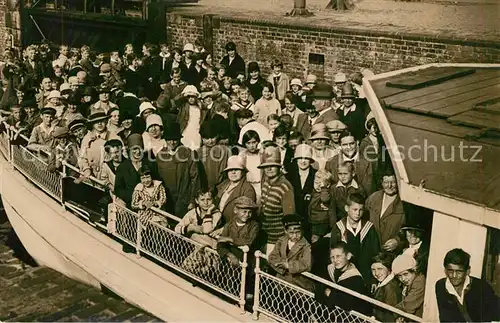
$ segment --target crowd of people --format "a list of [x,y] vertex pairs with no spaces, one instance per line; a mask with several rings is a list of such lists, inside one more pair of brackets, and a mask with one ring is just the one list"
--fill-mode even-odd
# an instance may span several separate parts
[[[289,77],[280,59],[271,61],[271,75],[263,76],[258,62],[245,62],[231,41],[225,47],[227,54],[218,64],[199,42],[172,49],[166,44],[144,44],[140,55],[130,43],[123,50],[97,54],[88,46],[74,49],[62,44],[56,51],[46,44],[27,46],[19,56],[12,48],[4,53],[0,107],[4,126],[10,130],[11,141],[47,159],[50,171],[62,171],[64,163],[77,167],[79,172],[67,170],[79,182],[88,182],[91,176],[104,182],[112,200],[137,212],[144,218],[160,224],[216,250],[225,259],[236,265],[242,258],[239,246],[248,245],[252,251],[260,249],[268,256],[269,270],[288,282],[315,292],[318,302],[360,312],[385,322],[404,319],[388,311],[373,307],[351,295],[315,285],[301,273],[310,272],[409,313],[422,316],[430,231],[417,215],[410,218],[398,194],[398,181],[391,167],[378,126],[363,94],[362,78],[372,73],[366,69],[347,75],[338,71],[332,84],[321,82],[311,73],[304,80]],[[436,285],[442,320],[488,321],[499,317],[494,307],[477,304],[479,298],[495,299],[485,283],[468,277],[469,255],[458,249],[449,252],[444,261],[447,278]],[[176,226],[154,211],[153,206],[183,218]]]

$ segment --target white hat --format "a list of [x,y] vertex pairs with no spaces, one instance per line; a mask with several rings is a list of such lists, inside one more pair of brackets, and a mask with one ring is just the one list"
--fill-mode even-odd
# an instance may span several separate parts
[[194,52],[195,49],[193,45],[194,44],[188,43],[184,45],[183,52],[189,51]]
[[303,85],[300,79],[296,78],[294,79],[292,79],[290,83],[290,86],[295,85],[299,85],[297,86],[303,87]]
[[194,85],[187,85],[183,90],[182,92],[183,96],[194,96],[199,97],[200,95],[200,94],[197,89]]
[[314,161],[313,156],[313,150],[311,146],[306,144],[300,144],[296,147],[294,157],[293,159],[303,158],[307,158],[313,161]]
[[227,162],[227,166],[224,170],[224,172],[235,169],[237,169],[246,171],[246,169],[244,161],[242,157],[240,156],[232,156],[228,158]]
[[146,120],[146,131],[150,127],[154,125],[158,125],[163,127],[163,123],[161,118],[159,115],[155,114],[152,114],[148,116]]
[[136,116],[140,117],[144,111],[148,110],[149,109],[156,110],[156,108],[149,102],[143,102],[139,107],[139,114]]
[[60,85],[60,89],[59,89],[61,93],[64,91],[71,90],[70,84],[68,83],[64,83]]
[[372,111],[369,111],[371,112],[367,115],[365,123],[365,128],[368,132],[369,131],[368,126],[368,121],[371,119],[375,119],[375,118]]
[[347,78],[345,73],[341,72],[340,72],[336,74],[334,78],[334,83],[343,83],[347,82]]
[[56,90],[52,90],[49,94],[47,98],[47,100],[49,100],[53,98],[61,98],[61,94],[60,92]]
[[68,83],[71,85],[78,85],[80,83],[77,76],[70,76],[68,79]]
[[404,271],[416,268],[417,265],[416,261],[412,256],[404,254],[402,254],[397,257],[394,260],[392,264],[392,272],[396,275],[403,272]]

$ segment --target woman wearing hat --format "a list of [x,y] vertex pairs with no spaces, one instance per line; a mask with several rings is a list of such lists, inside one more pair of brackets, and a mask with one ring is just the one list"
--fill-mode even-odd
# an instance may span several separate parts
[[155,156],[162,148],[166,146],[166,142],[163,138],[163,122],[160,116],[156,114],[152,114],[147,117],[146,122],[146,132],[142,133],[144,144],[144,150],[150,152]]
[[196,87],[192,85],[188,85],[183,91],[183,95],[187,102],[181,107],[177,117],[177,120],[181,127],[182,139],[182,144],[194,150],[198,149],[201,146],[200,127],[207,115],[207,110],[201,108],[198,99],[200,95]]
[[238,156],[232,156],[228,158],[227,167],[223,170],[227,177],[227,180],[217,186],[217,191],[216,204],[221,211],[226,222],[230,222],[234,215],[235,200],[241,196],[245,196],[249,198],[254,202],[256,201],[256,194],[254,189],[251,184],[246,181],[246,173],[247,171],[245,167],[243,158]]
[[359,147],[360,152],[364,157],[364,158],[373,163],[376,164],[379,156],[381,147],[380,142],[380,132],[374,116],[371,111],[366,118],[365,124],[365,128],[368,133],[361,141]]
[[334,150],[328,146],[330,140],[330,136],[327,129],[326,125],[322,123],[317,124],[313,125],[309,139],[310,142],[313,149],[313,157],[317,164],[317,169],[325,169],[326,162],[336,155]]
[[53,137],[53,132],[56,126],[54,122],[56,113],[55,109],[51,107],[45,107],[40,112],[42,123],[37,126],[33,128],[30,138],[28,142],[27,149],[36,152],[42,152],[50,153],[50,147],[52,147],[54,138]]
[[72,93],[68,98],[66,101],[67,107],[66,107],[64,112],[61,117],[61,125],[66,126],[68,126],[71,121],[75,119],[82,119],[84,118],[82,114],[81,114],[79,110],[81,102],[76,94]]
[[417,267],[418,271],[424,275],[426,275],[427,271],[427,266],[429,254],[429,239],[426,234],[426,231],[421,223],[416,222],[414,223],[408,223],[401,228],[401,233],[402,232],[405,238],[403,244],[403,250],[401,254],[412,256],[416,260],[418,268]]
[[88,177],[92,175],[98,178],[102,166],[103,160],[101,160],[105,142],[111,139],[120,139],[117,135],[107,130],[107,123],[109,118],[104,111],[98,111],[98,112],[91,114],[88,119],[87,123],[91,129],[85,136],[82,141],[81,148],[81,156],[79,161],[80,169],[84,175]]
[[65,107],[61,100],[62,98],[60,92],[56,90],[52,90],[49,94],[47,98],[47,102],[46,107],[50,107],[55,109],[56,110],[56,114],[55,116],[56,118],[60,118],[63,113],[65,109]]
[[293,187],[281,172],[281,158],[279,148],[272,146],[263,149],[261,164],[258,167],[264,171],[264,180],[262,186],[261,206],[260,211],[260,217],[262,221],[262,230],[266,233],[267,237],[266,254],[270,254],[279,238],[285,234],[284,228],[282,222],[282,218],[287,214],[295,213],[295,202],[294,198]]
[[118,106],[112,102],[110,102],[110,88],[104,87],[102,86],[98,88],[99,98],[98,102],[97,102],[91,106],[90,111],[91,114],[97,112],[95,111],[103,110],[107,114],[109,110],[114,108],[118,108]]
[[347,130],[347,126],[339,120],[332,120],[326,124],[328,131],[330,135],[330,141],[329,146],[334,150],[335,154],[335,156],[339,154],[341,151],[340,139],[340,135],[346,130]]
[[[416,260],[411,255],[403,254],[395,258],[392,264],[392,272],[399,280],[403,286],[402,295],[402,300],[394,306],[408,313],[421,317],[423,313],[423,309],[424,301],[426,280],[424,275],[418,272]],[[395,322],[404,322],[405,320],[400,316]]]
[[275,247],[269,256],[268,261],[270,265],[277,273],[277,277],[282,279],[290,283],[310,291],[314,291],[314,286],[311,280],[302,275],[303,272],[309,272],[312,266],[311,251],[311,246],[304,236],[302,223],[303,217],[297,214],[291,214],[285,216],[282,221],[286,234],[277,240]]

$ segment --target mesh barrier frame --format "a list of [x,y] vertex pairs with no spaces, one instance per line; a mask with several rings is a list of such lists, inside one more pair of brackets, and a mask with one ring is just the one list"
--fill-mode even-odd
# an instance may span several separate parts
[[[148,220],[143,219],[136,213],[126,208],[115,203],[114,205],[116,214],[115,223],[115,227],[113,235],[122,241],[129,244],[135,248],[138,255],[142,253],[151,257],[202,284],[216,291],[237,302],[244,312],[245,299],[246,269],[248,266],[248,249],[243,249],[243,261],[236,267],[228,263],[226,259],[221,258],[216,251],[210,248],[204,248],[202,244],[188,238],[158,223]],[[213,281],[206,279],[208,274],[201,274],[195,270],[187,270],[185,264],[186,259],[201,249],[204,250],[212,261],[217,275],[216,279],[219,281],[227,281],[226,284],[217,284]],[[157,248],[152,248],[156,242],[151,243],[152,239],[147,239],[151,236],[158,236],[163,235],[160,241],[165,243],[161,245],[156,245]],[[127,225],[122,224],[126,218]],[[190,251],[181,250],[183,247]],[[122,231],[124,227],[128,231]],[[177,243],[167,243],[173,241]]]
[[10,136],[8,130],[5,130],[7,131],[1,133],[0,136],[0,151],[7,160],[10,161]]

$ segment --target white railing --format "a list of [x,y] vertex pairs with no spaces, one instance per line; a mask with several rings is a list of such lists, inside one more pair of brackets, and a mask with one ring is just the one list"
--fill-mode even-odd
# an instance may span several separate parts
[[[375,318],[364,315],[355,311],[350,311],[337,307],[329,307],[317,301],[313,292],[309,291],[278,278],[265,272],[262,261],[267,260],[267,256],[258,250],[255,254],[256,257],[254,307],[253,305],[254,319],[258,319],[259,313],[263,313],[279,321],[288,322],[378,322]],[[382,308],[382,309],[393,313],[395,318],[399,316],[404,318],[406,322],[424,322],[422,318],[413,315],[362,294],[356,292],[310,273],[303,273],[301,274],[317,284],[321,284],[326,287],[337,290],[355,297],[370,304],[374,307]]]
[[[164,225],[142,217],[137,213],[115,203],[113,207],[115,211],[115,215],[111,217],[115,223],[113,235],[134,247],[138,255],[144,253],[202,284],[238,302],[243,312],[245,303],[245,290],[248,262],[248,247],[243,247],[243,260],[236,266],[231,264],[225,259],[220,257],[216,251],[177,233]],[[170,218],[180,219],[174,216],[169,215]],[[161,211],[160,216],[167,212]]]

